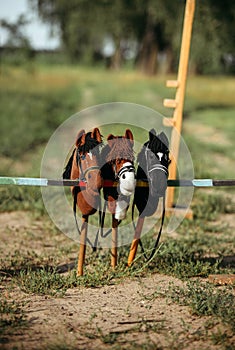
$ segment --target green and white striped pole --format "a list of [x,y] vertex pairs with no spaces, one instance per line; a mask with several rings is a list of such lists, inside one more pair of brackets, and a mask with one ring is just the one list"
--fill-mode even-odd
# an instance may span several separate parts
[[[86,183],[82,181],[76,180],[51,179],[41,178],[16,177],[0,177],[0,185],[5,185],[28,186],[37,186],[41,187],[54,186],[86,186]],[[184,179],[177,179],[175,180],[168,180],[168,187],[231,187],[235,186],[235,179],[228,180],[226,179],[217,180],[209,179],[194,179],[190,180]],[[104,181],[103,187],[108,187],[117,186],[117,182]],[[141,181],[137,181],[137,186],[142,187],[148,186],[146,182]]]

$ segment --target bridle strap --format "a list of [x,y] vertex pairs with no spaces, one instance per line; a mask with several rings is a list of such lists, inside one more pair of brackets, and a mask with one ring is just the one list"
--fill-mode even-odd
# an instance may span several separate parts
[[[103,209],[100,222],[100,232],[101,238],[106,238],[112,231],[112,229],[110,229],[105,233],[103,232],[104,228],[104,224],[106,212],[108,200],[107,202],[105,199]],[[122,220],[119,220],[118,223],[118,227],[121,224]]]
[[120,178],[122,175],[123,174],[126,172],[135,172],[135,169],[133,165],[128,165],[124,166],[121,168],[117,174],[117,178]]
[[151,169],[148,170],[149,173],[155,170],[159,170],[164,172],[166,175],[167,177],[168,175],[168,171],[167,167],[163,166],[165,165],[159,164],[154,165]]
[[127,172],[135,172],[135,169],[132,163],[131,165],[129,161],[129,165],[125,165],[121,167],[121,168],[117,173],[116,168],[116,163],[113,164],[113,168],[114,174],[116,180],[119,180],[122,175]]
[[85,178],[86,174],[87,174],[91,171],[100,170],[100,167],[98,166],[90,166],[92,167],[88,167],[83,173],[83,177]]
[[[146,261],[150,261],[154,256],[156,252],[161,236],[162,231],[164,223],[165,215],[165,194],[163,197],[163,207],[161,219],[161,225],[158,234],[157,238],[151,252],[150,256],[148,257],[146,253],[142,242],[140,238],[139,240],[139,242],[141,249],[142,253]],[[132,208],[132,221],[134,229],[135,230],[136,230],[136,226],[134,222],[134,210],[135,204],[133,201]]]
[[77,166],[79,167],[80,171],[80,179],[85,182],[87,182],[86,177],[87,174],[91,171],[100,170],[100,167],[98,166],[91,166],[86,169],[83,171],[81,160],[82,157],[84,157],[84,160],[86,156],[84,155],[81,156],[78,151],[77,149]]
[[147,153],[148,151],[152,152],[148,147],[148,145],[145,150],[146,165],[147,169],[147,173],[149,173],[155,170],[159,170],[164,172],[166,175],[167,177],[168,175],[168,168],[163,165],[160,163],[161,164],[156,164],[151,168],[149,168],[148,164]]
[[161,219],[161,223],[157,238],[155,242],[154,246],[149,257],[147,257],[147,256],[144,249],[143,244],[140,238],[139,243],[140,244],[141,250],[146,260],[146,261],[150,261],[154,256],[158,246],[160,240],[163,227],[164,223],[165,215],[165,195],[163,198],[163,207]]

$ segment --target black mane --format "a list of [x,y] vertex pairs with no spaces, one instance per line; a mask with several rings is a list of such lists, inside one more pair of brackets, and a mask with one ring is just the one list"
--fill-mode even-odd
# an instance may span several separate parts
[[72,169],[73,157],[76,150],[76,149],[75,147],[72,153],[66,166],[62,176],[63,176],[63,179],[70,179],[70,177]]
[[76,150],[77,150],[77,163],[79,155],[84,155],[88,152],[92,150],[93,150],[94,154],[97,155],[98,155],[100,151],[99,149],[102,144],[103,146],[103,143],[98,141],[95,139],[91,137],[91,132],[88,132],[85,137],[85,143],[77,148],[74,148],[74,149],[71,156],[70,157],[68,162],[63,173],[63,179],[70,179],[70,177],[72,169],[73,157]]
[[152,151],[155,155],[159,152],[161,152],[166,155],[166,159],[164,156],[162,159],[161,163],[166,167],[168,167],[169,163],[169,143],[167,138],[164,132],[159,133],[161,134],[156,135],[152,133],[151,132],[151,136],[147,142],[145,142],[137,158],[138,163],[141,164],[144,160],[145,153],[146,147]]
[[88,152],[97,147],[97,152],[99,152],[99,146],[100,146],[103,144],[101,143],[95,139],[91,137],[91,132],[88,132],[85,137],[85,143],[82,145],[78,147],[78,152],[83,155]]

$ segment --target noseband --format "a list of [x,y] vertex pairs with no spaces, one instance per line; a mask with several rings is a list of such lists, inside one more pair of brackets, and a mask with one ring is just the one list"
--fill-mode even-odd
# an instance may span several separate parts
[[[131,164],[122,166],[120,170],[117,173],[116,168],[116,163],[114,163],[113,166],[113,168],[115,176],[115,180],[118,181],[120,180],[121,176],[122,176],[126,173],[128,172],[132,172],[135,173],[135,169],[133,165]],[[128,163],[130,163],[129,160]]]
[[135,173],[135,169],[133,165],[132,164],[130,165],[126,165],[122,167],[119,171],[116,176],[117,179],[120,179],[122,175],[128,172]]

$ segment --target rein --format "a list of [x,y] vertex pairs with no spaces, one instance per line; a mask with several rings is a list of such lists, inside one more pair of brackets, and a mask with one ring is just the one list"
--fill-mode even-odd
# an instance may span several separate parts
[[[142,242],[140,238],[139,241],[139,242],[141,249],[142,253],[146,261],[150,261],[153,257],[154,256],[158,246],[160,240],[163,227],[164,223],[165,215],[165,194],[163,197],[163,208],[161,218],[161,223],[157,238],[149,256],[147,256]],[[135,202],[133,202],[132,207],[132,220],[133,226],[135,231],[136,230],[136,226],[134,222],[134,212]]]
[[[100,232],[101,238],[106,238],[112,231],[112,229],[110,229],[105,233],[103,232],[104,228],[105,214],[106,216],[107,202],[109,202],[105,200],[102,212],[99,214],[101,214],[100,225]],[[118,222],[118,226],[119,226],[122,220],[119,220]]]
[[[158,246],[160,240],[163,227],[164,223],[165,215],[165,196],[164,194],[163,201],[163,206],[161,218],[161,223],[157,238],[154,245],[150,255],[148,258],[147,256],[144,249],[143,244],[140,238],[139,243],[140,244],[141,250],[146,260],[146,261],[150,261],[153,257],[154,256]],[[134,222],[133,223],[134,225]]]

